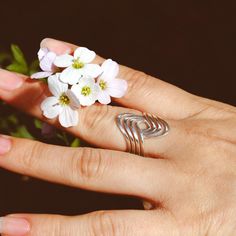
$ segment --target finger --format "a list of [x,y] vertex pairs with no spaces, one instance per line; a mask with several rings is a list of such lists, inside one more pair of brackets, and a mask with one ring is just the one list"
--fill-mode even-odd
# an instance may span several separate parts
[[[141,72],[121,65],[120,70],[119,78],[127,79],[128,85],[128,92],[123,98],[113,99],[118,103],[127,107],[159,115],[164,118],[175,119],[180,119],[185,118],[199,112],[207,106],[205,104],[201,103],[197,97],[183,90],[165,82]],[[68,52],[73,52],[78,46],[60,41],[52,39],[46,38],[41,43],[41,47],[46,47],[55,52],[60,54]],[[101,63],[104,59],[98,55],[95,62]]]
[[0,141],[0,167],[19,173],[75,187],[98,191],[137,196],[152,201],[164,201],[165,197],[169,194],[169,190],[171,185],[173,190],[179,175],[177,171],[169,162],[161,159],[137,158],[136,156],[121,152],[87,148],[68,148],[44,144],[39,142],[22,139],[5,137],[1,136]]
[[[68,235],[71,236],[79,236],[77,235],[90,236],[100,235],[107,236],[134,236],[132,235],[139,236],[149,235],[156,236],[177,235],[179,230],[175,222],[167,215],[161,211],[150,211],[128,210],[118,211],[99,211],[79,216],[73,217],[54,215],[18,214],[9,216],[5,218],[5,223],[10,218],[16,220],[14,222],[23,220],[29,222],[30,228],[27,233],[27,236],[53,236],[51,235],[62,236]],[[5,225],[3,224],[2,228],[4,229]]]
[[[126,150],[126,144],[124,139],[117,127],[115,121],[117,115],[124,112],[137,112],[123,108],[107,106],[103,105],[95,104],[95,105],[79,109],[79,122],[78,126],[65,129],[70,133],[81,138],[86,141],[92,144],[100,147],[118,150]],[[43,100],[48,96],[50,96],[46,84],[28,79],[27,77],[0,69],[0,78],[4,78],[5,82],[4,84],[8,84],[8,81],[16,81],[17,85],[17,89],[9,90],[3,89],[2,90],[0,86],[0,99],[27,113],[58,127],[61,128],[60,124],[58,123],[57,119],[47,119],[43,116],[41,111],[40,106]],[[19,79],[22,82],[20,88],[18,88]]]
[[[116,118],[118,114],[127,113],[141,114],[138,111],[131,109],[120,107],[95,104],[94,106],[84,107],[79,109],[79,124],[75,127],[65,129],[72,134],[79,137],[88,142],[96,146],[104,148],[117,150],[126,151],[127,145],[125,139],[116,124]],[[20,78],[22,81],[21,87],[10,91],[0,89],[0,99],[1,99],[19,109],[51,124],[61,128],[57,120],[58,119],[49,120],[43,117],[40,105],[42,102],[49,94],[46,84],[28,79],[27,77],[0,69],[0,78],[4,78],[5,82],[16,80],[18,84]],[[170,120],[166,120],[169,124],[171,128],[171,132],[166,136],[155,139],[145,140],[144,148],[146,155],[151,157],[162,156],[171,158],[175,149],[171,149],[173,152],[169,155],[170,150],[169,146],[176,142],[177,149],[184,143],[178,141],[179,125],[177,121]]]

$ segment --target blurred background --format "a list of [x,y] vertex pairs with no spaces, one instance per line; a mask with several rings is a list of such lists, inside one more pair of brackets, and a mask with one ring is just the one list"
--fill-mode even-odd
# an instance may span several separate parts
[[[236,56],[236,2],[232,0],[221,1],[213,0],[198,1],[184,0],[147,0],[143,1],[123,0],[116,1],[108,0],[82,0],[18,1],[1,1],[0,42],[0,52],[8,52],[12,42],[19,45],[24,53],[28,62],[34,61],[41,40],[46,37],[52,37],[90,48],[105,58],[112,58],[120,63],[143,71],[182,88],[192,93],[231,104],[236,106],[236,98],[235,94],[236,82],[235,62]],[[140,200],[124,196],[116,196],[80,190],[52,184],[0,170],[0,215],[15,212],[54,213],[71,215],[89,212],[94,210],[107,209],[141,208]],[[8,107],[0,110],[0,121],[6,112],[14,112]],[[27,120],[27,116],[19,113],[20,119]]]

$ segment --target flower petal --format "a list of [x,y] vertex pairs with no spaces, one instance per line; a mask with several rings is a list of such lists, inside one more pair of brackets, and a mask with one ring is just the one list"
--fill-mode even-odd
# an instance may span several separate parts
[[60,67],[64,68],[72,65],[74,58],[74,57],[68,54],[64,54],[64,55],[57,56],[54,62],[54,65],[58,66],[56,67]]
[[100,66],[96,64],[85,64],[84,68],[82,68],[82,70],[83,76],[88,77],[96,78],[97,77],[102,73],[102,69],[101,66]]
[[76,126],[77,125],[79,120],[78,111],[72,109],[68,106],[64,106],[61,113],[60,113],[59,117],[59,121],[62,126],[67,128],[72,126]]
[[78,109],[80,107],[80,103],[78,98],[74,93],[72,90],[68,90],[66,93],[67,97],[68,96],[70,100],[70,107],[73,109]]
[[38,72],[31,75],[31,79],[39,79],[46,78],[53,74],[53,72],[46,72],[42,71],[44,72]]
[[[96,83],[95,85],[95,80],[91,78],[81,78],[79,84],[73,85],[71,89],[72,91],[79,100],[81,105],[85,106],[89,106],[93,104],[94,104],[97,99],[97,96],[99,92],[99,87]],[[91,91],[91,92],[89,95],[85,96],[81,93],[82,90],[84,86],[86,86],[90,87]]]
[[40,48],[37,54],[38,55],[38,59],[41,60],[42,60],[42,59],[49,51],[49,49],[47,48]]
[[101,75],[99,79],[104,79],[102,80],[108,81],[108,80],[116,78],[117,74],[118,76],[119,71],[119,67],[118,63],[117,63],[114,61],[110,59],[109,59],[105,61],[104,61],[101,67],[103,71],[103,73]]
[[50,91],[54,96],[58,98],[59,97],[68,90],[68,84],[66,84],[60,81],[60,73],[56,73],[58,74],[53,75],[48,78],[48,86]]
[[93,96],[80,96],[80,104],[83,106],[89,106],[94,104],[97,99],[97,97]]
[[95,80],[93,78],[89,77],[84,77],[82,78],[81,78],[79,83],[80,87],[82,87],[86,85],[90,85],[88,86],[93,87],[95,84]]
[[122,79],[114,79],[108,82],[108,86],[106,90],[110,95],[110,96],[114,97],[119,98],[125,95],[126,92],[128,87],[127,81],[126,81]]
[[109,95],[106,91],[100,91],[98,94],[98,98],[97,98],[100,103],[103,104],[109,104],[111,101],[111,99]]
[[96,102],[98,95],[99,91],[99,87],[95,84],[91,85],[88,84],[89,87],[90,85],[91,90],[91,94],[87,96],[85,96],[81,94],[81,89],[79,94],[78,94],[80,102],[80,104],[84,106],[88,106],[92,105]]
[[82,47],[80,47],[76,49],[74,53],[74,57],[75,59],[79,58],[80,61],[84,63],[89,63],[93,61],[96,56],[96,53],[95,52],[88,49],[89,48]]
[[76,69],[72,67],[74,66],[71,66],[69,67],[64,70],[63,71],[60,76],[60,80],[65,83],[67,83],[71,85],[78,83],[82,75],[81,76],[81,71],[80,69]]
[[60,114],[62,108],[59,104],[59,102],[57,98],[52,96],[47,98],[41,103],[41,110],[43,111],[43,115],[48,118],[51,119],[55,118],[56,117]]
[[55,67],[53,63],[56,57],[56,54],[53,52],[48,52],[42,59],[40,62],[40,67],[43,71],[47,71],[50,72],[55,71]]
[[71,88],[71,90],[78,99],[79,97],[79,96],[81,93],[81,86],[78,84],[74,84]]

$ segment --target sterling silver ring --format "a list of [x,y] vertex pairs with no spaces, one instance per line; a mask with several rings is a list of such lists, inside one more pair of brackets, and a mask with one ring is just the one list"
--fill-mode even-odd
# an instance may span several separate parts
[[148,113],[145,113],[144,111],[143,115],[137,115],[130,113],[123,113],[118,115],[116,119],[116,122],[120,130],[124,136],[126,140],[127,144],[127,152],[128,152],[141,156],[145,156],[144,147],[144,140],[150,138],[155,137],[159,137],[165,135],[169,132],[169,126],[167,122],[156,116]]
[[[152,114],[144,113],[141,115],[137,115],[130,113],[122,113],[117,116],[116,122],[121,132],[124,136],[126,140],[127,144],[127,152],[129,152],[141,156],[145,156],[144,147],[144,139],[155,137],[159,137],[167,134],[170,129],[168,123],[160,118]],[[155,209],[158,207],[152,203],[147,201],[143,201],[144,209],[149,210]]]

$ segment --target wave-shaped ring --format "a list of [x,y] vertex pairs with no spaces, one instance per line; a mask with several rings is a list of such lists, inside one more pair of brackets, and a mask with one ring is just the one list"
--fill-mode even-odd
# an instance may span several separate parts
[[128,152],[141,156],[145,156],[144,147],[144,139],[152,138],[155,137],[159,137],[165,135],[169,132],[169,126],[167,122],[156,116],[152,114],[146,113],[144,111],[143,115],[137,115],[130,113],[123,113],[118,115],[116,119],[116,122],[120,130],[125,137],[127,142],[127,152]]

